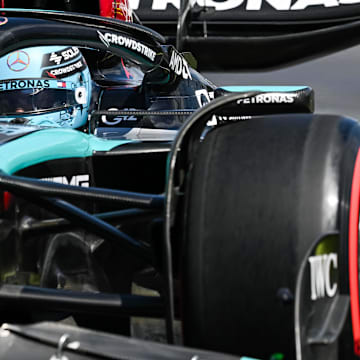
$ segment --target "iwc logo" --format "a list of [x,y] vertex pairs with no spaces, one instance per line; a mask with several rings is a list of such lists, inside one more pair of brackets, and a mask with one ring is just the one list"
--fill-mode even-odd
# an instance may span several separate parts
[[330,298],[334,297],[337,291],[338,286],[337,282],[333,280],[331,275],[334,271],[338,269],[338,255],[335,253],[327,254],[309,257],[310,271],[311,295],[311,300],[317,300],[325,297],[326,296]]
[[23,70],[27,69],[30,63],[30,58],[28,54],[24,51],[15,51],[8,56],[7,60],[7,64],[10,70],[17,72],[23,71]]

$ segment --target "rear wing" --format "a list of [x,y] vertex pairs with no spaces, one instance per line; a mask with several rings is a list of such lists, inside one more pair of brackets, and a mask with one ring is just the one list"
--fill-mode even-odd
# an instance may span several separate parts
[[172,1],[160,2],[154,0],[149,2],[136,2],[135,10],[143,23],[163,33],[168,41],[176,43],[177,47],[180,51],[190,51],[197,57],[200,70],[259,70],[265,68],[274,68],[311,59],[353,46],[359,43],[360,11],[360,5],[355,2],[319,0],[315,2],[307,0],[284,1],[264,0],[230,0],[221,2],[197,0],[182,0],[178,9]]

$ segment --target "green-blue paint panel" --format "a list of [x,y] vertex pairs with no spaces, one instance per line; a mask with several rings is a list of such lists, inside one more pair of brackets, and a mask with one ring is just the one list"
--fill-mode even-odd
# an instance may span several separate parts
[[56,128],[37,131],[10,142],[3,144],[0,148],[0,169],[5,172],[11,174],[25,168],[42,162],[64,158],[88,157],[92,155],[94,151],[108,151],[118,146],[133,142],[130,140],[106,140],[70,129],[60,129]]

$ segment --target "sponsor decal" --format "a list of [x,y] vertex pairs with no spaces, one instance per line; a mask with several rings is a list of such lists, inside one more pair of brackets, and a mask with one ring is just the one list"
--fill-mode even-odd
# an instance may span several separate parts
[[217,120],[221,122],[222,121],[244,121],[249,120],[253,117],[249,116],[247,116],[241,115],[239,116],[236,115],[232,116],[217,116]]
[[78,104],[85,105],[87,102],[87,96],[86,88],[84,87],[79,87],[75,89],[75,99]]
[[50,81],[48,80],[39,80],[34,79],[30,80],[18,80],[0,81],[0,91],[13,90],[17,90],[29,88],[49,88],[50,86]]
[[226,122],[234,122],[251,120],[252,118],[251,116],[237,115],[231,116],[227,116],[213,115],[211,119],[211,120],[208,121],[206,125],[210,127],[216,126],[222,124],[223,124]]
[[201,107],[205,105],[214,99],[214,92],[209,92],[205,89],[198,89],[200,90],[196,90],[195,93],[199,106]]
[[[215,95],[214,92],[209,92],[205,89],[198,89],[200,90],[196,90],[195,93],[199,106],[200,107],[202,107],[209,103],[212,99],[213,100]],[[218,123],[217,119],[215,115],[213,115],[211,119],[211,120],[208,121],[206,125],[210,127],[212,126],[216,126]]]
[[[133,116],[123,115],[114,117],[112,120],[108,120],[106,115],[102,115],[101,117],[101,121],[105,124],[108,125],[113,126],[117,125],[123,121],[137,121],[138,119],[137,117]],[[138,109],[130,108],[124,108],[123,111],[129,111],[136,110]],[[119,111],[119,109],[117,108],[110,108],[106,110],[109,111]]]
[[[53,53],[52,52],[48,61],[48,63],[50,63],[50,65],[53,61],[54,62],[58,65],[60,65],[60,64],[62,60],[62,56],[57,55],[57,54],[58,53],[54,52]],[[49,64],[46,64],[45,66],[49,66]],[[44,68],[44,64],[43,66]]]
[[47,178],[43,178],[39,180],[47,181],[67,185],[86,187],[89,187],[90,183],[90,176],[89,174],[85,174],[83,175],[76,175],[69,178],[70,177],[64,176],[53,177]]
[[182,78],[186,80],[189,79],[193,80],[192,79],[188,64],[184,57],[174,49],[172,49],[171,57],[169,65],[170,69],[174,71],[178,76],[182,76]]
[[57,83],[57,87],[60,88],[65,88],[66,90],[66,82],[62,81],[58,81]]
[[16,51],[8,55],[7,62],[7,64],[10,70],[17,72],[23,71],[23,70],[27,69],[30,63],[30,58],[28,54],[24,51]]
[[69,47],[62,51],[57,52],[53,52],[49,54],[46,54],[43,56],[42,67],[46,67],[56,65],[60,65],[73,59],[77,57],[81,54],[79,49],[76,47]]
[[239,99],[236,103],[240,105],[243,104],[247,105],[248,104],[285,104],[294,103],[297,96],[297,94],[272,93],[267,93],[263,94],[260,94],[253,97],[251,97],[243,99]]
[[216,116],[214,114],[211,119],[211,120],[208,121],[206,125],[206,126],[210,127],[217,126],[218,124],[218,120]]
[[2,26],[8,23],[8,18],[4,17],[0,17],[0,26]]
[[[327,8],[360,3],[360,0],[295,0],[297,1],[289,0],[225,0],[221,1],[207,0],[193,0],[192,3],[201,7],[205,6],[215,8],[216,11],[228,11],[240,7],[247,11],[260,11],[265,3],[276,11],[295,11],[304,10],[311,6],[319,6]],[[172,8],[179,9],[180,7],[180,0],[152,0],[151,5],[151,9],[157,11],[165,11]],[[144,0],[130,0],[130,3],[133,10],[138,10],[141,6],[141,2],[145,3]]]
[[338,255],[335,253],[331,253],[327,254],[309,257],[310,269],[311,296],[311,298],[313,301],[326,297],[334,297],[337,291],[338,286],[336,282],[331,283],[331,272],[338,268]]
[[86,66],[82,59],[74,63],[70,64],[57,68],[49,70],[44,70],[41,77],[61,78],[59,79],[70,76],[80,71],[83,71],[86,67]]
[[97,31],[99,38],[103,44],[107,47],[114,45],[121,46],[132,50],[137,52],[146,57],[152,61],[155,61],[156,52],[147,46],[133,39],[124,36],[111,33],[104,33]]

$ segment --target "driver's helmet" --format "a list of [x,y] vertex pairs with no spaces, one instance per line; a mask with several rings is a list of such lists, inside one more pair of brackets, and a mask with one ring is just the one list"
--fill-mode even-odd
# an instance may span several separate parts
[[61,126],[75,128],[83,127],[87,121],[91,95],[91,76],[85,60],[77,47],[41,46],[17,50],[0,58],[0,121],[13,120],[20,118],[26,120],[28,124],[43,126]]

